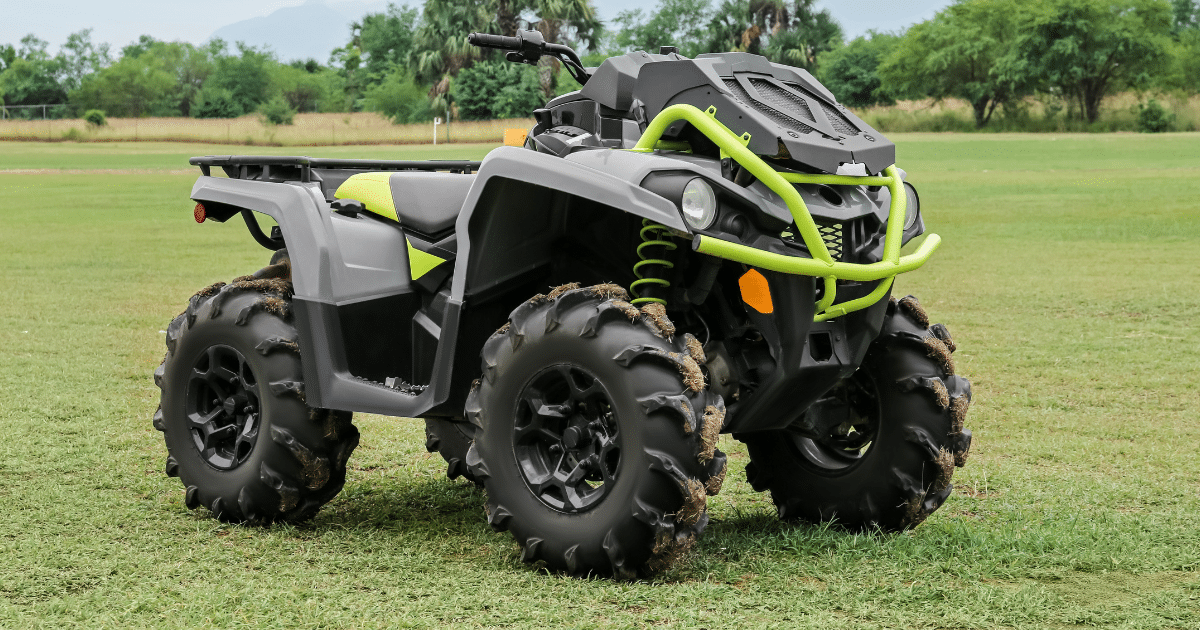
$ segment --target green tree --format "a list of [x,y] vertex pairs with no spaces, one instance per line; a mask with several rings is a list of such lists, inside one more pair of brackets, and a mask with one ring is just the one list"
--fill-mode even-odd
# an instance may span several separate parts
[[1017,45],[1024,55],[1023,60],[1043,83],[1060,91],[1064,98],[1077,105],[1088,123],[1096,122],[1103,98],[1116,88],[1149,86],[1152,75],[1169,64],[1170,36],[1172,21],[1171,7],[1163,0],[1056,0],[1040,7]]
[[177,104],[173,98],[176,85],[175,77],[162,58],[147,54],[139,56],[126,56],[111,66],[84,78],[81,87],[71,94],[71,102],[77,110],[99,109],[114,117],[141,117],[151,115],[178,115]]
[[322,79],[321,74],[330,70],[319,70],[315,72],[309,72],[302,64],[299,68],[294,65],[277,65],[272,70],[272,75],[270,92],[282,98],[290,108],[298,112],[317,112],[322,102],[327,96],[324,91],[325,83]]
[[915,25],[904,35],[878,69],[883,88],[895,97],[961,98],[971,104],[977,128],[988,123],[997,106],[1011,102],[1031,92],[1034,80],[1028,59],[1021,56],[1017,43],[1022,27],[1031,23],[1024,10],[1025,4],[1017,0],[968,0],[951,6],[938,13],[931,20]]
[[883,86],[878,73],[879,63],[888,57],[901,38],[895,34],[871,32],[866,36],[858,37],[843,47],[832,50],[821,56],[820,80],[843,104],[855,107],[865,107],[877,104],[891,105],[896,101]]
[[532,111],[544,104],[537,70],[528,66],[502,61],[487,61],[478,63],[460,72],[454,83],[454,96],[460,118],[468,120],[528,117]]
[[[595,50],[602,25],[596,16],[591,0],[528,0],[523,9],[535,17],[528,21],[529,27],[540,32],[546,42],[564,44],[587,50]],[[538,63],[538,76],[543,96],[546,100],[554,96],[556,85],[556,80],[561,64],[555,57],[545,57]]]
[[271,52],[262,51],[240,42],[236,44],[238,53],[234,55],[220,55],[216,57],[212,75],[204,85],[215,89],[228,91],[243,112],[251,112],[256,110],[260,104],[268,100],[271,83],[271,71],[278,63]]
[[641,9],[619,12],[614,21],[615,28],[611,43],[620,51],[640,50],[657,53],[662,46],[677,46],[682,56],[693,57],[708,51],[706,25],[710,19],[710,0],[661,0],[655,9],[648,14]]
[[766,47],[766,56],[779,63],[804,68],[814,72],[818,71],[818,60],[819,56],[841,45],[843,41],[843,33],[841,27],[832,16],[827,9],[814,10],[813,5],[816,0],[796,0],[788,12],[783,12],[783,19],[768,41]]
[[6,44],[4,45],[0,45],[0,72],[12,66],[17,58],[17,51],[15,47],[11,45]]
[[1187,31],[1200,29],[1200,0],[1172,0],[1172,31],[1177,34]]
[[356,31],[360,49],[365,60],[365,70],[374,82],[380,80],[396,66],[405,64],[413,48],[413,40],[418,14],[416,8],[402,7],[389,3],[386,12],[365,15],[360,22],[352,24],[352,31]]
[[85,29],[69,35],[60,52],[59,57],[63,75],[62,85],[68,92],[78,88],[86,76],[96,73],[111,64],[110,49],[109,44],[94,44],[91,40],[92,29]]
[[197,118],[237,118],[246,112],[231,91],[210,85],[204,87],[197,95],[191,107],[191,115]]
[[725,0],[713,11],[708,27],[708,49],[713,52],[726,51],[740,51],[764,55],[777,62],[817,71],[818,56],[841,45],[843,36],[841,28],[828,11],[815,9],[816,0],[794,0],[790,3],[779,0]]
[[383,114],[397,124],[427,122],[433,118],[426,92],[415,84],[411,75],[404,68],[397,66],[393,72],[385,76],[383,80],[371,86],[365,94],[365,109]]
[[[31,34],[22,38],[20,47],[10,54],[5,50],[5,70],[0,75],[0,94],[4,95],[5,105],[25,105],[62,104],[67,102],[67,91],[63,83],[64,71],[62,58],[51,58],[47,51],[48,43]],[[21,116],[33,116],[32,109],[16,115]]]
[[416,80],[421,83],[433,85],[429,92],[432,108],[440,111],[446,107],[452,77],[481,57],[480,49],[468,44],[467,37],[471,32],[496,32],[494,7],[469,0],[426,0],[419,25],[414,36],[412,57]]
[[331,61],[343,79],[343,96],[346,109],[356,109],[359,101],[367,90],[385,79],[395,67],[407,64],[412,51],[418,13],[416,9],[398,6],[389,3],[385,12],[368,14],[361,20],[351,24],[351,38],[347,45],[333,51]]

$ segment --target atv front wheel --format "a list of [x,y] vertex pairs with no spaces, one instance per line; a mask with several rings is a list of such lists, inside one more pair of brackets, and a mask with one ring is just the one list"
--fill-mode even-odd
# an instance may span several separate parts
[[971,396],[969,381],[955,374],[951,353],[956,347],[944,325],[929,326],[928,318],[912,296],[890,304],[883,328],[857,372],[806,412],[831,415],[809,425],[836,427],[819,440],[787,429],[743,435],[751,460],[746,469],[747,479],[756,491],[770,490],[781,518],[817,522],[832,521],[852,529],[901,530],[916,526],[942,505],[952,490],[950,482],[954,467],[964,465],[971,442],[971,433],[962,426]]
[[304,401],[303,381],[296,330],[289,322],[291,285],[286,279],[287,265],[273,265],[252,276],[242,277],[230,284],[218,283],[195,294],[186,310],[167,327],[165,359],[154,374],[161,391],[161,404],[154,417],[154,426],[164,433],[168,452],[166,474],[179,477],[185,488],[185,503],[190,508],[204,506],[222,521],[267,523],[280,520],[299,521],[312,517],[322,505],[333,499],[344,485],[347,459],[360,439],[349,412],[309,408]]
[[581,289],[569,284],[519,306],[482,350],[484,376],[466,400],[467,419],[476,426],[475,441],[468,454],[468,466],[487,488],[487,519],[496,531],[509,530],[521,546],[525,562],[543,561],[548,569],[579,575],[600,574],[628,578],[664,569],[690,548],[707,523],[706,496],[718,492],[725,473],[725,455],[715,448],[724,417],[723,399],[707,390],[700,368],[704,358],[699,344],[691,335],[673,336],[674,329],[658,305],[641,310],[626,302],[625,290],[612,284]]

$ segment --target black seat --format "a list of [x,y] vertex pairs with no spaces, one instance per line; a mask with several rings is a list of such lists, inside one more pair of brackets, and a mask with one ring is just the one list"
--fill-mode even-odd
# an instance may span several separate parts
[[397,218],[400,223],[426,235],[436,235],[453,228],[459,213],[474,181],[475,175],[432,172],[398,172],[391,175],[390,185]]
[[398,221],[401,225],[428,236],[436,236],[452,230],[476,175],[417,171],[359,173],[340,183],[334,196],[340,199],[354,199],[360,201],[369,212]]

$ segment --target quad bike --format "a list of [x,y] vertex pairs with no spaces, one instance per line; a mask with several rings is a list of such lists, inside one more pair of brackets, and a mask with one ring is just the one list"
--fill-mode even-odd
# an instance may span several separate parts
[[[895,145],[843,107],[809,73],[745,53],[706,54],[691,60],[668,48],[610,58],[597,68],[584,68],[573,51],[523,31],[515,38],[473,34],[471,44],[505,50],[511,61],[533,63],[546,54],[560,59],[584,87],[538,109],[524,145],[497,148],[481,162],[336,160],[301,157],[211,156],[191,159],[203,172],[191,192],[197,222],[242,216],[255,240],[276,254],[262,271],[200,290],[167,329],[167,355],[154,375],[163,395],[153,421],[168,443],[167,474],[181,478],[188,508],[204,507],[224,521],[262,523],[308,519],[340,491],[358,435],[352,411],[426,419],[428,448],[445,456],[450,477],[463,476],[487,489],[486,517],[494,529],[512,531],[526,561],[574,574],[645,575],[668,566],[691,547],[707,523],[706,498],[719,492],[728,466],[717,440],[726,433],[748,445],[748,482],[758,491],[770,490],[780,517],[886,531],[914,527],[946,501],[952,473],[967,457],[972,434],[963,427],[971,385],[953,369],[954,343],[944,325],[931,325],[915,297],[891,298],[894,276],[923,266],[941,242],[934,233],[904,256],[900,247],[925,232],[916,191],[895,163]],[[269,233],[258,227],[257,213],[278,223]]]

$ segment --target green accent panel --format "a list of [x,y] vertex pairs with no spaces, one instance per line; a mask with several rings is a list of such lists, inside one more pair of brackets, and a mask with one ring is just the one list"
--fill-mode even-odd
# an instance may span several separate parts
[[[884,176],[863,177],[842,175],[787,173],[778,172],[747,148],[749,134],[738,136],[716,118],[716,107],[709,107],[705,113],[693,106],[680,104],[667,107],[654,118],[633,150],[648,153],[657,147],[666,128],[678,120],[686,120],[717,145],[724,156],[729,156],[783,199],[796,223],[796,229],[813,258],[804,258],[776,254],[702,235],[697,237],[694,247],[699,252],[779,272],[820,277],[824,278],[825,292],[823,299],[816,304],[817,322],[870,306],[890,289],[891,281],[883,282],[868,296],[833,306],[836,296],[836,280],[872,281],[885,279],[921,267],[941,242],[939,236],[931,233],[917,252],[901,258],[900,253],[906,214],[906,195],[898,169],[893,165],[884,170]],[[854,264],[833,261],[815,223],[794,184],[807,184],[887,186],[891,195],[882,262],[870,264]]]
[[339,186],[334,196],[339,199],[353,199],[363,203],[366,210],[388,219],[398,221],[390,185],[391,172],[381,172],[379,173],[364,173],[351,176]]
[[421,251],[415,248],[406,236],[406,241],[409,260],[411,280],[416,280],[446,261],[438,256]]

